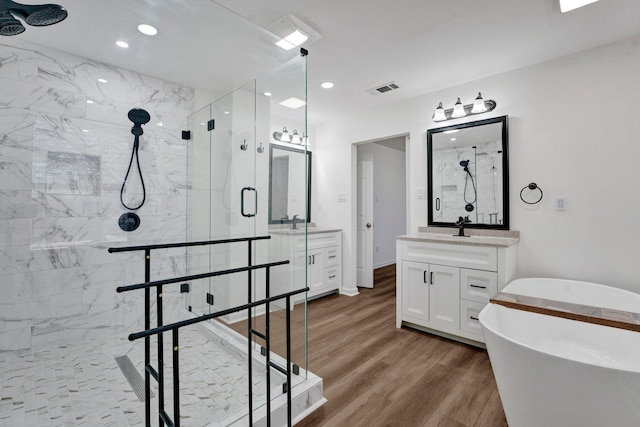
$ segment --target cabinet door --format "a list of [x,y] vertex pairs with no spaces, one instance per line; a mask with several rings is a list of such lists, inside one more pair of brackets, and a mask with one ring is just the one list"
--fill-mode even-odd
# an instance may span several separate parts
[[460,277],[459,268],[431,264],[430,269],[429,286],[430,290],[429,294],[430,324],[434,327],[441,328],[448,331],[458,330],[459,326],[459,289]]
[[308,250],[308,285],[310,289],[310,293],[316,289],[324,287],[326,273],[325,268],[324,249]]
[[429,270],[429,264],[407,261],[402,261],[402,315],[427,322],[429,319],[429,286],[428,282]]

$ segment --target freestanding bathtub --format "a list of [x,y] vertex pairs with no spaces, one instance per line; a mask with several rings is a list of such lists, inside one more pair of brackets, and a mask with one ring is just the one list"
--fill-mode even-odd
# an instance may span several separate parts
[[[509,427],[627,427],[640,427],[640,333],[621,329],[524,311],[490,303],[480,313],[479,320],[482,326],[487,348]],[[501,292],[632,312],[640,312],[640,294],[607,286],[584,282],[555,279],[518,279],[508,284]]]

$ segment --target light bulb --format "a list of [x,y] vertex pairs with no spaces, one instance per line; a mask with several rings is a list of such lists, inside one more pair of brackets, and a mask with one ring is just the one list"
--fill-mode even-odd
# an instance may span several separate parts
[[457,100],[454,106],[453,111],[451,117],[453,118],[457,118],[466,116],[466,113],[462,104],[459,97]]
[[282,135],[281,136],[280,141],[283,142],[291,142],[291,137],[289,133],[288,132],[286,127],[283,127]]
[[433,119],[433,120],[437,122],[446,120],[446,116],[444,110],[442,106],[442,102],[440,102],[434,114]]
[[485,104],[480,92],[479,91],[478,95],[474,101],[473,107],[471,111],[473,114],[485,112],[487,111]]
[[299,134],[298,134],[297,130],[294,129],[292,134],[291,137],[291,143],[300,145],[302,142],[302,141]]

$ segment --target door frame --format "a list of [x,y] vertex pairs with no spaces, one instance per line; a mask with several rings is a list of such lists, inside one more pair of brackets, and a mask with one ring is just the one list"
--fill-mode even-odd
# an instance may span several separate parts
[[359,145],[378,142],[390,139],[401,137],[405,137],[405,195],[406,199],[405,212],[406,228],[405,233],[409,233],[410,225],[411,200],[410,195],[410,150],[411,146],[410,141],[410,132],[408,131],[399,134],[391,135],[363,141],[357,142],[351,144],[351,187],[352,191],[351,204],[351,216],[350,220],[351,226],[351,236],[352,248],[350,252],[351,277],[354,279],[353,288],[343,288],[343,294],[353,296],[359,294],[357,286],[357,208],[357,202],[358,198],[357,189],[358,188],[357,181],[357,149]]

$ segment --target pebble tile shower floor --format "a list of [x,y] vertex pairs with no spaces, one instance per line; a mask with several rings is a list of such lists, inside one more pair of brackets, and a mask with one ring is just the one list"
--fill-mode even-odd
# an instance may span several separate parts
[[[138,372],[143,376],[144,340],[130,342],[123,336],[64,345],[48,349],[0,352],[0,427],[115,426],[144,426],[144,403],[139,400],[114,358],[125,355],[130,358]],[[180,335],[181,426],[203,426],[213,422],[224,425],[236,420],[247,409],[247,357],[234,349],[211,341],[197,331],[183,328]],[[171,357],[170,353],[171,335],[165,337],[165,409],[172,417],[171,370]],[[253,391],[255,404],[264,401],[265,393],[264,371],[255,365]],[[158,390],[152,379],[152,423],[157,421]],[[152,338],[152,355],[157,344]]]

